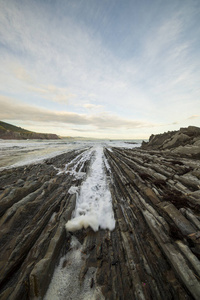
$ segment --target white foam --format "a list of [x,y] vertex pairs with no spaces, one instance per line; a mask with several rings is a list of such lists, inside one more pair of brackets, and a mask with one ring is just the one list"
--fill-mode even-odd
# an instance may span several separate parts
[[[57,169],[58,171],[57,175],[63,174],[63,173],[67,174],[68,173],[75,176],[78,179],[80,179],[87,175],[86,174],[86,173],[81,171],[84,165],[87,160],[90,160],[93,150],[89,149],[88,151],[85,151],[79,154],[72,160],[68,163],[66,164],[64,169]],[[78,168],[78,171],[75,170]],[[87,150],[87,149],[88,148],[84,149]]]
[[94,231],[98,231],[99,227],[99,224],[97,222],[96,216],[92,216],[92,215],[86,217],[84,214],[83,216],[79,216],[67,222],[66,227],[67,230],[70,231],[74,231],[79,230],[83,228],[85,228],[85,229],[90,226]]
[[76,186],[71,186],[69,190],[68,191],[69,194],[73,194],[77,193],[78,189],[78,187]]
[[[96,281],[96,268],[89,268],[84,277],[84,280],[82,284],[80,284],[80,273],[82,268],[85,264],[85,261],[87,257],[82,251],[82,247],[78,240],[73,236],[72,236],[70,248],[66,255],[62,257],[58,265],[55,269],[52,279],[45,296],[43,300],[97,300],[95,299],[103,300],[104,298],[99,287],[97,286]],[[93,288],[91,288],[91,283],[92,277],[95,283]]]
[[83,183],[80,189],[80,193],[77,198],[76,207],[73,215],[73,219],[67,222],[66,227],[67,230],[72,231],[78,230],[82,228],[86,228],[90,226],[96,232],[99,228],[113,230],[115,226],[114,214],[112,208],[112,198],[108,186],[104,169],[104,160],[108,164],[104,155],[103,151],[103,147],[98,146],[93,150],[95,150],[94,159],[92,164],[90,168],[89,175]]

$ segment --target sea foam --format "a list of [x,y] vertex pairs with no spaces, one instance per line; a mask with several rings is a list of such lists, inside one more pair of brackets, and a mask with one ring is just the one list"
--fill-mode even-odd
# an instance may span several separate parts
[[114,214],[112,208],[112,199],[111,195],[106,178],[106,175],[104,169],[104,163],[106,159],[103,152],[103,147],[95,147],[94,158],[87,177],[81,186],[79,195],[77,197],[76,207],[73,216],[72,220],[68,221],[65,228],[69,231],[74,231],[78,230],[82,228],[86,228],[90,226],[94,231],[98,231],[99,228],[113,230],[115,226]]

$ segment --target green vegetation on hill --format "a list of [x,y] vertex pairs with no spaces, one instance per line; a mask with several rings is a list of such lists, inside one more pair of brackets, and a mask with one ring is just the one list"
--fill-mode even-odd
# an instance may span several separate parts
[[31,132],[20,127],[15,126],[11,124],[1,121],[0,122],[0,129],[3,128],[5,130],[7,130],[15,132],[26,133]]
[[19,139],[17,140],[24,139],[59,139],[59,138],[56,134],[38,133],[30,131],[27,130],[20,127],[15,126],[11,124],[5,123],[7,122],[0,121],[0,139]]

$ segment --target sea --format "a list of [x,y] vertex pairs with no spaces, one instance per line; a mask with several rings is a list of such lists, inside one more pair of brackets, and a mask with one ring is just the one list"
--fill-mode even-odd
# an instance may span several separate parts
[[98,146],[103,147],[116,147],[129,148],[129,149],[141,146],[142,140],[75,140],[63,139],[61,140],[0,140],[0,170],[31,164],[40,163],[45,160],[69,151]]

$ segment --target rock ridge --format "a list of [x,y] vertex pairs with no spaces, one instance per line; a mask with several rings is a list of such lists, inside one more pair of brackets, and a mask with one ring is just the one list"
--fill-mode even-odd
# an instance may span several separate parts
[[180,156],[196,158],[196,159],[200,159],[200,127],[190,126],[187,128],[180,128],[180,130],[176,131],[169,131],[162,134],[151,135],[148,142],[143,141],[141,148],[145,150],[154,150],[171,151],[171,152]]

